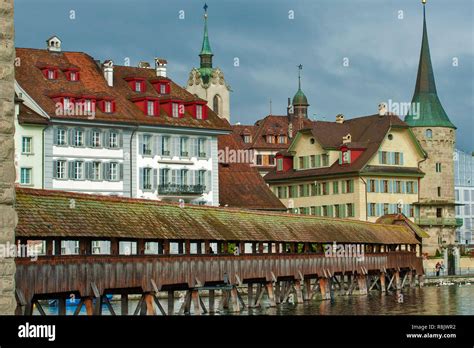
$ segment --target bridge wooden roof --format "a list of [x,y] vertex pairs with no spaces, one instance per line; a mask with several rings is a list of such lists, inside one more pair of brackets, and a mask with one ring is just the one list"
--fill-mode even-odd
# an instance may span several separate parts
[[60,237],[65,238],[100,238],[193,240],[291,242],[331,243],[335,241],[341,243],[400,244],[420,244],[412,230],[401,225],[377,224],[353,220],[294,215],[282,213],[261,212],[237,209],[186,205],[183,209],[178,205],[149,200],[84,194],[23,188],[16,188],[16,208],[19,220],[16,229],[16,237],[28,238]]

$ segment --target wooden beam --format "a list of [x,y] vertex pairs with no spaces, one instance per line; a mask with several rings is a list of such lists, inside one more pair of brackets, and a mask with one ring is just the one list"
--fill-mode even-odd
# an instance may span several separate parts
[[128,294],[126,293],[122,293],[121,296],[121,315],[128,315],[129,310],[128,305],[129,307]]
[[173,290],[169,290],[168,292],[168,296],[167,300],[168,304],[168,308],[167,309],[168,315],[173,315],[174,313],[174,292]]
[[299,280],[295,280],[294,282],[294,286],[296,294],[296,301],[299,305],[300,304],[304,303],[302,289],[301,285],[301,281]]
[[191,291],[192,301],[194,305],[194,314],[197,315],[201,315],[202,313],[202,311],[200,305],[200,298],[198,290],[195,289]]
[[58,315],[62,316],[66,315],[66,297],[61,297],[57,299],[58,303]]
[[[80,312],[84,304],[84,300],[85,299],[81,298],[73,314],[75,316],[79,315]],[[41,307],[41,311],[39,312],[43,311],[44,312],[42,308],[40,303],[38,301],[36,304],[39,311]]]
[[276,306],[275,293],[274,295],[273,283],[271,282],[267,282],[265,286],[266,286],[266,290],[268,295],[270,306],[270,307],[274,307]]
[[215,311],[215,290],[209,290],[209,313],[214,313]]
[[386,276],[385,272],[380,272],[379,277],[381,289],[382,292],[386,292]]
[[84,303],[86,310],[86,314],[89,315],[89,316],[94,314],[94,312],[93,301],[91,297],[87,297],[85,298],[84,299]]

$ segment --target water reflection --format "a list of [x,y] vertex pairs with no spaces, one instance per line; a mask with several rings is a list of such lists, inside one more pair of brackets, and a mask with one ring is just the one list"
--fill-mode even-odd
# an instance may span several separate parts
[[[403,289],[403,303],[399,303],[395,291],[384,294],[374,290],[366,296],[336,296],[334,300],[320,300],[316,299],[299,305],[289,303],[285,303],[273,308],[268,307],[268,302],[263,298],[261,308],[246,309],[237,314],[225,312],[216,315],[348,315],[465,315],[474,315],[474,285],[468,286],[451,285],[453,286],[430,287],[407,289]],[[48,314],[57,314],[57,307],[42,305]],[[130,300],[129,305],[129,313],[133,313],[137,305],[138,300]],[[120,313],[120,301],[112,301],[112,305],[116,313]],[[67,311],[68,316],[74,313],[75,306],[68,306]],[[176,300],[174,308],[177,312],[182,304]],[[167,300],[160,300],[163,307],[167,312]],[[204,304],[208,308],[208,297],[202,297]],[[109,311],[104,306],[103,315],[110,315]],[[85,308],[82,308],[80,315],[85,315]],[[242,296],[246,302],[246,295]],[[38,315],[36,308],[34,314]],[[216,302],[216,308],[220,298]]]

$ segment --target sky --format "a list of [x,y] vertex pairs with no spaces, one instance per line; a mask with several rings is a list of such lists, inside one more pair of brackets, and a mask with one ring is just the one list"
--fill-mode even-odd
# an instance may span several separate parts
[[[375,114],[379,102],[406,103],[411,102],[415,84],[422,34],[422,0],[207,0],[209,18],[208,22],[210,43],[214,56],[213,65],[222,69],[231,88],[231,123],[252,124],[270,113],[270,99],[273,115],[286,114],[287,99],[296,93],[298,85],[298,65],[302,63],[302,87],[310,105],[308,114],[312,119],[334,121],[336,115],[342,113],[347,118]],[[140,61],[154,62],[154,56],[168,59],[168,76],[181,85],[185,85],[191,68],[198,66],[203,30],[203,0],[15,0],[16,47],[44,48],[46,39],[54,34],[61,38],[63,50],[86,52],[98,60],[112,59],[116,65],[125,65],[128,60],[133,67]],[[457,126],[457,147],[467,152],[474,150],[474,0],[429,0],[426,6],[429,41],[439,98],[452,122]]]

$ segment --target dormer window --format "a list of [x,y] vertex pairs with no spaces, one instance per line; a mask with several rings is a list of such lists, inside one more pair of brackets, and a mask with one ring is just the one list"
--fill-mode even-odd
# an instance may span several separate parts
[[104,101],[104,112],[107,113],[111,113],[112,111],[112,102],[110,101]]
[[72,81],[77,81],[77,73],[75,72],[71,72],[69,76],[69,80]]
[[274,136],[271,135],[267,135],[266,138],[266,142],[269,143],[274,143]]
[[160,94],[166,94],[166,85],[164,84],[160,84]]
[[283,144],[287,143],[286,142],[286,136],[284,135],[280,135],[278,138],[278,143]]
[[155,102],[153,101],[147,101],[147,115],[151,116],[155,115]]
[[135,92],[141,93],[145,93],[146,91],[146,87],[145,80],[144,78],[136,77],[129,77],[124,79],[127,81],[130,88]]
[[47,76],[49,80],[53,80],[57,78],[56,77],[55,70],[49,69],[48,68],[47,75]]
[[253,140],[252,139],[251,135],[244,135],[243,137],[244,143],[249,143]]
[[346,149],[342,149],[344,150],[341,150],[339,164],[347,164],[351,163],[351,151]]
[[101,111],[105,113],[111,113],[115,112],[115,101],[111,99],[107,98],[107,99],[100,100],[98,103],[98,105]]
[[63,106],[64,110],[66,110],[70,108],[71,104],[70,102],[70,98],[66,97],[63,100]]
[[203,116],[202,109],[202,105],[196,105],[196,119],[198,119],[202,120]]
[[141,92],[142,88],[141,87],[141,82],[137,81],[136,81],[134,85],[135,85],[135,92]]
[[84,111],[87,112],[92,112],[92,107],[93,103],[92,102],[90,99],[85,99],[84,102]]
[[73,82],[79,81],[80,78],[78,69],[74,68],[66,68],[68,69],[63,69],[63,71],[65,75],[67,80]]
[[178,118],[179,116],[179,104],[177,103],[172,103],[172,115],[173,117]]

